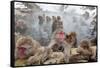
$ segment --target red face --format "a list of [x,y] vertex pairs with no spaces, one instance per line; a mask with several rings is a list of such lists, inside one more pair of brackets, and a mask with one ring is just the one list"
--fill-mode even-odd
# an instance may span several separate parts
[[56,35],[56,39],[60,42],[63,42],[65,38],[65,34],[62,30],[60,33],[59,31]]
[[21,59],[25,58],[26,54],[25,55],[26,48],[22,47],[18,47],[18,57]]

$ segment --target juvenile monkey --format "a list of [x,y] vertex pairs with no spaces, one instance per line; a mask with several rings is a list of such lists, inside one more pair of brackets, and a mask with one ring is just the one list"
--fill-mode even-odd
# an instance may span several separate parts
[[73,45],[72,36],[70,35],[66,35],[65,39],[66,47],[65,45],[65,50],[64,51],[66,59],[65,57],[66,60],[66,63],[69,63],[70,61],[71,53],[71,49]]
[[82,40],[80,44],[80,46],[77,51],[78,53],[84,57],[84,59],[88,60],[89,61],[95,61],[96,57],[96,51],[95,50],[97,49],[93,49],[90,45],[90,42],[86,40]]
[[71,36],[71,40],[73,43],[72,42],[72,47],[76,48],[77,46],[77,37],[76,39],[77,34],[75,32],[71,32],[70,34]]

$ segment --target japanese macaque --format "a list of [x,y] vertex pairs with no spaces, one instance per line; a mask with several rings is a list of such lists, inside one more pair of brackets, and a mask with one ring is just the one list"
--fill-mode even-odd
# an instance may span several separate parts
[[42,47],[40,48],[39,48],[37,53],[33,56],[30,57],[27,62],[29,66],[30,65],[39,64],[43,64],[48,58],[49,56],[52,52],[52,50],[46,47]]
[[63,22],[61,21],[61,17],[59,16],[57,16],[57,18],[53,16],[53,21],[54,19],[52,26],[52,31],[53,33],[56,29],[63,28]]
[[55,16],[52,16],[52,21],[53,19],[52,26],[52,33],[56,30],[57,20]]
[[78,35],[74,32],[71,32],[70,34],[71,38],[70,38],[72,43],[72,47],[76,48],[77,46],[77,40],[76,35]]
[[44,21],[44,20],[43,16],[38,16],[39,21],[39,25],[42,25]]
[[57,29],[60,28],[64,29],[63,28],[63,22],[61,21],[61,17],[59,16],[57,16]]
[[48,36],[49,41],[51,37],[52,28],[51,25],[51,20],[50,16],[46,16],[46,23],[44,25],[44,32],[46,32]]
[[73,41],[72,35],[70,34],[66,34],[65,38],[65,42],[64,42],[66,45],[64,47],[65,61],[65,63],[69,63],[70,61],[71,53],[71,49],[73,45],[74,42]]
[[60,22],[61,21],[61,17],[59,16],[57,16],[57,21]]
[[15,47],[16,51],[15,55],[16,53],[15,58],[18,59],[26,59],[32,55],[33,55],[37,52],[38,48],[40,48],[41,47],[39,43],[35,40],[34,40],[30,37],[23,37],[25,36],[21,37],[16,41],[16,49]]
[[46,64],[59,64],[64,63],[64,57],[65,59],[63,52],[52,52],[49,57],[48,60],[43,63]]
[[52,48],[53,52],[63,52],[64,56],[64,60],[66,64],[67,63],[69,62],[70,53],[71,45],[66,42],[65,39],[65,34],[63,30],[61,29],[59,29],[55,31],[53,35],[52,39],[49,45],[50,48]]
[[15,24],[15,31],[16,33],[24,35],[26,32],[28,28],[26,24],[23,20],[18,20]]
[[49,23],[51,20],[52,19],[48,16],[46,16],[46,23]]
[[48,38],[48,34],[44,31],[44,24],[45,20],[44,20],[43,16],[38,16],[39,20],[39,32],[38,30],[39,34],[39,41],[42,46],[46,46],[48,41],[47,38]]
[[89,59],[92,54],[92,49],[90,48],[89,41],[87,40],[83,40],[80,42],[80,46],[77,50],[78,53],[84,56],[84,59],[90,60]]
[[82,40],[79,47],[78,47],[77,51],[82,58],[80,59],[87,60],[88,62],[91,61],[96,61],[96,48],[92,48],[90,45],[90,42],[87,40]]

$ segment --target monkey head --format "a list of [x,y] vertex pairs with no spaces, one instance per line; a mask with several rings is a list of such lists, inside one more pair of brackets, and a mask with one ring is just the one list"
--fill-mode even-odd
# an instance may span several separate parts
[[57,20],[61,20],[61,17],[59,16],[57,16]]
[[65,38],[65,34],[63,30],[61,29],[57,29],[54,33],[54,38],[57,42],[62,43],[63,42]]
[[29,57],[32,53],[33,55],[33,51],[34,45],[33,47],[34,44],[31,37],[22,37],[18,39],[16,43],[17,54],[18,58],[23,59]]
[[71,43],[72,42],[72,38],[71,35],[69,35],[67,34],[65,39],[67,43]]
[[89,43],[90,42],[86,40],[82,40],[80,44],[80,48],[81,47],[84,49],[89,49],[90,48]]

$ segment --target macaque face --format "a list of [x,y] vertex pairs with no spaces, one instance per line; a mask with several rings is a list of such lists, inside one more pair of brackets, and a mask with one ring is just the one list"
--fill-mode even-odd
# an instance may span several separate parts
[[26,54],[25,55],[26,48],[22,47],[18,47],[17,50],[18,48],[18,53],[17,54],[20,59],[21,59],[25,58]]
[[65,38],[65,33],[62,31],[60,31],[56,33],[55,37],[58,42],[63,42]]
[[66,35],[66,40],[65,38],[66,42],[71,43],[75,42],[74,43],[76,42],[76,33],[75,32],[71,32],[71,33]]
[[71,43],[72,41],[72,39],[71,35],[66,35],[66,41],[67,43]]
[[26,44],[25,44],[19,47],[17,47],[18,51],[18,57],[21,59],[23,59],[27,57],[32,51],[31,47],[32,48],[30,45]]
[[88,49],[89,47],[89,42],[87,41],[83,41],[79,44],[82,44],[80,46],[85,49]]
[[29,43],[25,43],[23,44],[18,47],[17,48],[18,51],[17,54],[20,59],[28,58],[27,57],[32,54],[33,50],[33,49],[32,45],[28,44]]
[[16,23],[16,27],[18,27],[22,29],[24,28],[25,23],[22,21],[20,21]]

